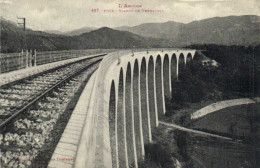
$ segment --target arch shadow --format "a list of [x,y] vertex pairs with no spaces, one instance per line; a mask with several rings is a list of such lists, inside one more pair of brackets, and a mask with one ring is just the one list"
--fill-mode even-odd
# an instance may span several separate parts
[[120,71],[118,88],[118,92],[117,107],[117,130],[118,136],[117,140],[118,144],[118,153],[119,167],[128,167],[127,152],[126,144],[126,140],[125,119],[124,100],[124,81],[123,70],[121,67]]
[[134,63],[133,80],[133,102],[134,120],[135,139],[136,147],[136,151],[137,157],[138,159],[142,159],[144,155],[143,134],[142,131],[142,118],[140,108],[139,109],[140,103],[139,93],[140,91],[139,87],[140,82],[139,75],[139,69],[138,60],[136,59]]
[[148,109],[147,104],[147,80],[146,65],[146,61],[144,57],[143,57],[141,62],[140,77],[140,94],[141,106],[142,122],[142,126],[143,138],[144,144],[146,144],[150,142],[150,118]]
[[170,74],[169,61],[169,57],[167,54],[164,56],[163,69],[163,77],[164,91],[164,95],[169,98],[170,96]]
[[132,89],[131,70],[131,66],[130,62],[128,62],[126,71],[125,90],[125,104],[126,128],[126,135],[127,145],[128,163],[130,167],[132,167],[134,166],[136,162],[135,161],[136,157],[135,150],[134,131],[133,111],[132,108]]
[[164,96],[163,93],[162,76],[162,60],[160,55],[158,55],[156,59],[155,69],[155,73],[156,89],[156,99],[158,116],[163,115],[164,115],[164,111],[163,104],[164,106],[163,99],[164,101],[163,96]]
[[109,108],[109,125],[110,143],[111,148],[112,162],[112,166],[114,167],[118,167],[118,159],[117,142],[117,133],[116,116],[116,99],[115,86],[114,79],[111,83],[110,91]]
[[171,60],[171,79],[176,79],[177,77],[177,65],[178,67],[177,63],[177,59],[176,54],[173,54]]
[[192,55],[193,54],[189,53],[187,55],[186,63],[188,63],[192,61]]
[[154,129],[157,125],[157,110],[155,106],[155,79],[154,72],[155,74],[154,67],[154,61],[153,56],[150,56],[148,64],[148,92],[149,104],[149,108],[151,124],[151,128]]
[[179,57],[178,68],[178,73],[179,71],[178,78],[181,79],[183,74],[183,73],[185,69],[185,62],[184,58],[185,60],[184,55],[182,52]]

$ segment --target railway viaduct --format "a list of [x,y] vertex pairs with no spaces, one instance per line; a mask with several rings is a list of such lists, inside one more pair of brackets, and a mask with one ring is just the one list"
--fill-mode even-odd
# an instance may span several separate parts
[[171,97],[171,79],[178,77],[179,71],[179,66],[183,65],[192,60],[195,54],[195,50],[170,50],[160,51],[156,51],[131,52],[123,51],[111,53],[104,58],[99,67],[96,73],[93,89],[92,88],[90,102],[88,106],[88,114],[83,129],[74,164],[74,167],[81,168],[85,168],[96,167],[100,168],[105,167],[109,168],[114,167],[138,167],[137,162],[144,158],[144,145],[152,141],[152,130],[158,126],[158,116],[165,114],[165,96]]

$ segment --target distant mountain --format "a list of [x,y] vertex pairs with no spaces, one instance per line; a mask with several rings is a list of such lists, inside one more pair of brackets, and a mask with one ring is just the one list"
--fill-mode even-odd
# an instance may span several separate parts
[[92,27],[85,27],[78,29],[72,31],[61,33],[68,36],[75,36],[80,35],[84,33],[87,33],[91,31],[96,30],[96,28]]
[[210,44],[233,45],[255,45],[260,43],[260,16],[230,16],[228,17],[221,17],[223,18],[218,17],[192,22],[184,26],[179,37],[179,41],[183,40],[184,42],[192,44],[203,44],[205,43]]
[[91,32],[79,33],[84,29],[68,33],[71,35],[62,35],[38,31],[34,31],[30,29],[26,29],[26,36],[22,28],[18,28],[16,24],[1,18],[1,31],[0,35],[1,41],[1,52],[18,52],[25,48],[25,41],[28,49],[47,50],[87,49],[92,48],[125,48],[170,47],[182,47],[195,44],[207,44],[230,45],[255,45],[260,44],[260,16],[230,16],[228,17],[218,17],[196,21],[186,24],[174,22],[158,23],[148,23],[133,27],[121,27],[116,30],[105,27],[91,31],[87,27],[83,30]]
[[142,24],[138,26],[130,27],[125,26],[116,28],[118,30],[122,30],[131,32],[140,35],[147,37],[153,37],[157,38],[159,37],[169,39],[173,41],[177,44],[183,46],[183,45],[200,44],[210,44],[233,45],[255,45],[260,43],[260,16],[250,15],[246,15],[242,16],[216,17],[192,22],[185,24],[175,22],[157,23],[152,23]]
[[104,27],[97,30],[92,31],[88,33],[85,33],[78,36],[74,36],[75,40],[77,44],[76,45],[77,48],[87,48],[85,47],[92,48],[131,48],[135,47],[139,48],[154,47],[159,47],[166,46],[170,47],[170,44],[168,40],[152,38],[148,38],[144,37],[125,31],[120,31],[112,29],[107,27]]
[[[1,19],[1,31],[0,36],[1,48],[1,52],[18,52],[25,48],[29,49],[46,50],[59,50],[67,48],[67,49],[71,48],[70,45],[71,41],[68,37],[60,35],[51,34],[44,32],[38,31],[34,31],[30,29],[26,29],[26,33],[22,28],[17,27],[16,23],[11,22],[4,19]],[[24,46],[26,45],[27,47]]]
[[132,27],[126,26],[121,27],[117,27],[114,29],[124,31],[128,31],[132,33],[147,37],[159,38],[174,39],[180,34],[181,27],[185,24],[181,23],[175,22],[172,21],[168,21],[170,22],[160,23],[147,23]]
[[[56,50],[79,49],[102,48],[130,48],[134,47],[138,48],[143,47],[159,47],[166,46],[170,47],[169,41],[161,39],[154,39],[140,36],[129,32],[123,31],[114,30],[106,27],[76,36],[70,36],[51,34],[44,32],[38,31],[26,30],[26,39],[24,30],[17,27],[15,23],[10,22],[3,19],[1,22],[1,31],[0,35],[1,41],[1,52],[19,52],[23,49],[37,49],[38,51],[45,50]],[[25,41],[27,46],[25,48]]]
[[82,27],[84,28],[76,29],[71,31],[63,32],[56,30],[45,30],[44,32],[52,34],[62,35],[71,36],[75,36],[80,35],[84,33],[88,33],[89,32],[97,29],[98,28],[90,27]]
[[51,34],[56,34],[61,35],[65,33],[57,30],[44,30],[44,32]]

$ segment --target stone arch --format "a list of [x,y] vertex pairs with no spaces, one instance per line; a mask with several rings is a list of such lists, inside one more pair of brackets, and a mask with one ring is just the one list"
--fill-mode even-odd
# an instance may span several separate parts
[[116,115],[116,98],[115,85],[114,80],[112,80],[110,90],[109,108],[109,127],[110,141],[111,147],[112,163],[113,167],[118,167],[118,159],[117,142],[117,134]]
[[186,60],[186,64],[188,64],[192,62],[192,55],[193,54],[189,53],[188,52]]
[[139,99],[140,93],[140,79],[138,60],[136,59],[134,63],[133,76],[133,102],[134,120],[134,124],[135,136],[136,150],[137,158],[139,159],[144,157],[144,145],[143,141],[142,122],[142,117],[140,109],[140,97]]
[[170,96],[170,74],[169,61],[169,57],[167,53],[164,57],[163,66],[163,78],[164,82],[163,80],[164,88],[164,95],[169,98]]
[[154,61],[153,56],[150,56],[148,64],[148,90],[149,106],[150,117],[151,123],[150,121],[152,130],[155,126],[156,128],[158,124],[157,115],[157,108],[155,106],[155,86],[154,65]]
[[179,66],[181,64],[185,64],[185,60],[184,55],[182,52],[179,56]]
[[176,54],[175,53],[172,55],[171,62],[171,79],[176,79],[177,77],[177,67],[178,67]]
[[143,57],[141,62],[140,77],[140,98],[141,104],[140,102],[141,107],[142,121],[143,134],[144,144],[145,144],[149,143],[151,139],[150,124],[150,118],[147,103],[148,102],[147,97],[147,77],[146,66],[146,62],[145,57]]
[[132,91],[131,66],[130,62],[128,62],[126,71],[125,86],[125,104],[126,128],[126,136],[127,146],[128,162],[130,167],[133,167],[137,162],[135,161],[136,157],[135,144],[134,136],[135,138],[134,131],[134,124],[133,117],[132,102],[133,98],[132,97]]
[[184,55],[182,52],[179,57],[178,66],[178,73],[179,71],[178,78],[179,78],[182,74],[185,68],[185,60]]
[[119,167],[128,167],[127,151],[126,140],[125,114],[124,105],[124,85],[124,81],[123,68],[120,69],[120,70],[118,86],[118,90],[117,109],[117,126],[118,152],[119,153],[118,157],[119,163]]
[[[148,73],[148,69],[153,69],[154,75],[154,103],[155,110],[157,107],[157,97],[158,87],[162,97],[158,98],[164,108],[164,87],[163,83],[164,79],[162,66],[164,61],[163,57],[167,53],[177,53],[177,58],[175,59],[176,65],[172,60],[171,55],[168,55],[170,59],[170,66],[175,65],[177,75],[179,59],[179,53],[184,52],[185,54],[189,52],[193,54],[196,52],[191,50],[189,51],[185,50],[177,51],[172,50],[163,53],[164,55],[158,55],[161,51],[149,51],[150,54],[143,52],[135,52],[135,57],[130,53],[124,51],[116,54],[112,53],[105,57],[100,64],[96,76],[91,79],[94,81],[93,88],[93,93],[90,100],[89,105],[84,108],[88,110],[87,124],[85,124],[82,133],[82,137],[79,145],[74,163],[75,167],[129,167],[126,136],[126,118],[125,113],[126,109],[125,104],[125,89],[126,81],[132,81],[132,89],[137,90],[137,92],[132,91],[132,98],[134,98],[133,94],[138,95],[136,101],[132,101],[132,107],[134,112],[134,118],[139,118],[135,114],[139,114],[140,132],[146,127],[148,130],[142,134],[148,133],[146,142],[150,141],[151,134],[151,130],[149,121],[152,116],[150,112],[150,105],[152,92],[148,92],[148,88],[153,85],[148,80],[148,76],[153,75]],[[127,62],[131,62],[131,71],[132,79],[126,79]],[[118,158],[114,159],[114,154],[117,146],[117,150]],[[82,157],[82,154],[85,154],[89,157]],[[161,82],[158,82],[159,77],[161,77]],[[115,89],[115,99],[113,96],[114,91]],[[116,137],[116,142],[114,140],[112,137]],[[117,143],[113,149],[112,146],[116,143]],[[112,80],[114,80],[114,85],[113,87]],[[143,106],[142,104],[147,104],[147,106]],[[112,102],[114,98],[116,102]],[[152,62],[154,64],[148,64]]]
[[163,102],[164,98],[163,100],[164,94],[163,96],[163,91],[162,78],[163,80],[162,71],[162,62],[161,57],[159,54],[156,59],[155,68],[155,74],[156,88],[155,86],[156,90],[156,95],[157,109],[158,115],[164,115],[164,106],[163,108],[164,104]]

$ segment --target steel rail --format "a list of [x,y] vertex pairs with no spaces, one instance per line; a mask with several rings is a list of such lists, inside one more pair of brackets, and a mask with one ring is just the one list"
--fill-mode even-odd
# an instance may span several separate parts
[[50,69],[44,70],[41,72],[25,77],[11,82],[4,84],[0,86],[0,89],[4,89],[10,87],[8,86],[13,85],[21,82],[25,80],[39,76],[43,74],[51,72],[64,67],[77,63],[81,62],[82,61],[90,59],[100,57],[102,57],[108,54],[99,54],[94,57],[88,58],[90,57],[88,57],[84,59],[78,60],[74,62],[72,62],[65,64],[55,67],[54,67]]
[[[5,122],[0,123],[0,127],[1,131],[0,131],[1,133],[3,129],[2,128],[10,122],[20,114],[27,110],[29,108],[33,105],[39,100],[43,98],[44,96],[52,91],[63,83],[64,83],[69,80],[73,77],[85,70],[89,68],[95,64],[96,64],[101,61],[102,58],[100,58],[100,59],[92,63],[77,70],[73,72],[69,75],[63,79],[54,84],[53,85],[53,86],[42,93],[34,99],[28,103],[24,106],[9,117],[4,121]],[[80,60],[83,61],[85,60]]]

